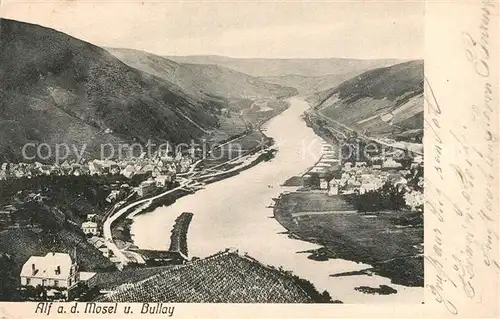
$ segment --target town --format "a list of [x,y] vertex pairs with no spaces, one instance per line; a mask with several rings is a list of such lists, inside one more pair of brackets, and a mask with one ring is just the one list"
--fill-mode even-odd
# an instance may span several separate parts
[[[367,160],[357,161],[350,158],[344,158],[342,152],[329,143],[323,142],[321,159],[306,173],[302,177],[304,186],[314,190],[325,191],[329,196],[356,194],[361,195],[379,190],[385,185],[392,185],[405,195],[406,204],[416,211],[422,212],[424,198],[423,193],[423,157],[419,155],[412,156],[411,161],[407,160],[408,156],[401,150],[394,149],[371,157]],[[400,160],[405,157],[404,161]]]

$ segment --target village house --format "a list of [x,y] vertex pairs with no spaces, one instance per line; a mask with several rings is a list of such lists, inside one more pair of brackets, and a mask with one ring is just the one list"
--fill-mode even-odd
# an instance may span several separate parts
[[51,252],[44,256],[31,256],[23,265],[20,275],[21,287],[29,287],[27,286],[35,287],[40,286],[48,288],[62,288],[64,295],[68,296],[68,291],[76,286],[79,281],[79,277],[78,266],[76,262],[76,258],[72,259],[69,254],[64,253]]
[[93,235],[97,236],[100,234],[99,229],[97,222],[91,221],[86,221],[82,223],[82,228],[83,232],[87,235]]
[[89,174],[93,176],[96,175],[102,175],[103,171],[102,170],[102,166],[98,163],[96,161],[92,161],[88,163],[89,170]]
[[135,172],[136,171],[134,166],[132,165],[128,165],[121,171],[121,175],[125,176],[125,177],[130,179],[131,178],[134,176]]
[[385,169],[397,169],[402,167],[402,165],[394,160],[393,158],[389,157],[385,159],[382,165],[382,168]]
[[95,236],[88,239],[88,242],[96,248],[102,253],[104,257],[109,258],[110,258],[112,254],[111,251],[106,245],[103,239],[99,237]]
[[116,201],[120,194],[120,191],[116,190],[112,190],[108,196],[107,196],[106,200],[108,203],[112,203],[112,202]]
[[324,179],[320,179],[320,189],[323,190],[327,190],[328,188],[328,182]]
[[155,178],[156,182],[156,185],[159,187],[163,187],[167,185],[167,184],[171,182],[171,176],[169,175],[160,175]]
[[156,182],[153,180],[149,180],[142,182],[136,189],[138,196],[143,197],[149,194],[155,189],[156,189]]
[[423,157],[421,156],[417,156],[413,158],[413,163],[418,164],[419,164],[423,165],[424,163]]
[[332,196],[334,195],[338,195],[339,191],[339,181],[335,179],[333,179],[329,182],[328,189],[328,195]]
[[364,194],[368,192],[377,190],[378,188],[376,184],[374,183],[364,183],[360,185],[359,190],[359,194]]

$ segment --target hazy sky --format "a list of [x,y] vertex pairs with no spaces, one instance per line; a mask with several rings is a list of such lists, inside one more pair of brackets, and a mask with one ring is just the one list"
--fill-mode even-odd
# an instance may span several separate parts
[[338,1],[334,2],[302,1],[259,2],[255,1],[207,1],[203,2],[179,1],[81,1],[77,0],[55,1],[21,1],[3,0],[0,13],[3,17],[47,26],[100,46],[133,48],[164,55],[183,55],[212,54],[236,57],[340,57],[363,58],[401,58],[405,59],[422,58],[424,50],[424,1]]

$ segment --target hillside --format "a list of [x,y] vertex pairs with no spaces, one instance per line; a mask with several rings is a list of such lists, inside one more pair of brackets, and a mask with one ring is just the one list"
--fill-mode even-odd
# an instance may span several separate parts
[[202,64],[178,63],[163,57],[142,51],[127,49],[107,48],[108,51],[123,62],[130,66],[164,79],[180,87],[185,91],[202,96],[205,95],[215,95],[230,99],[248,98],[253,99],[275,97],[277,98],[294,95],[298,92],[292,88],[266,82],[263,80],[231,69],[220,65],[210,64]]
[[[53,251],[72,254],[75,248],[79,262],[82,271],[109,271],[117,268],[114,264],[92,245],[88,241],[80,226],[87,218],[87,214],[95,213],[102,216],[112,205],[105,200],[111,189],[110,184],[114,182],[124,183],[129,181],[119,177],[110,179],[85,176],[40,176],[27,179],[0,180],[0,259],[0,283],[5,282],[4,293],[0,292],[0,300],[8,300],[9,296],[18,299],[15,289],[19,284],[19,274],[24,263],[33,255],[41,256]],[[2,263],[8,262],[10,266],[4,267]],[[2,255],[11,257],[2,260]]]
[[358,59],[329,58],[311,59],[273,59],[251,58],[234,58],[219,56],[169,56],[168,59],[181,63],[208,64],[214,64],[225,67],[256,77],[278,77],[296,75],[307,77],[336,76],[347,74],[355,75],[367,70],[373,69],[379,67],[390,66],[404,61],[392,59],[362,60]]
[[215,100],[185,93],[181,88],[160,78],[133,68],[123,63],[103,49],[54,30],[31,24],[4,19],[0,20],[0,160],[19,160],[22,145],[29,142],[35,143],[87,145],[88,157],[96,154],[101,144],[135,142],[145,143],[149,140],[179,142],[199,138],[218,123],[211,110],[221,106]]
[[[294,303],[331,302],[330,296],[326,294],[321,294],[308,282],[279,270],[264,265],[246,255],[240,255],[234,252],[223,252],[207,258],[194,261],[184,265],[176,266],[163,270],[159,269],[158,273],[142,280],[132,279],[132,283],[127,283],[117,287],[112,287],[113,291],[103,296],[97,297],[95,301],[106,302],[174,302],[235,303]],[[130,278],[136,278],[133,274]]]
[[367,135],[420,142],[423,134],[423,80],[424,64],[422,60],[417,60],[398,64],[390,67],[380,68],[363,73],[335,87],[310,96],[308,100],[323,116],[349,126]]

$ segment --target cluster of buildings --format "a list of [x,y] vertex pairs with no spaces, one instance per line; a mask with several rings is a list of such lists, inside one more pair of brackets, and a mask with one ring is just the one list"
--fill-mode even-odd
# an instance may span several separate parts
[[[408,196],[408,200],[412,201],[409,206],[414,207],[419,198],[424,197],[407,187],[408,177],[419,168],[423,168],[423,157],[419,156],[413,157],[409,167],[404,167],[400,162],[396,160],[395,156],[400,156],[396,152],[390,153],[383,156],[373,156],[370,163],[364,162],[347,162],[343,163],[338,153],[332,145],[324,143],[322,147],[322,157],[303,177],[303,183],[321,191],[325,191],[329,195],[356,194],[362,194],[379,189],[388,182],[402,190],[412,193],[412,196]],[[420,176],[419,185],[423,186],[423,177]]]
[[144,156],[123,161],[103,160],[93,160],[82,163],[78,163],[66,161],[59,165],[57,164],[48,165],[37,162],[31,163],[4,163],[0,164],[0,180],[20,178],[28,178],[36,176],[74,176],[89,175],[93,176],[114,175],[122,175],[128,178],[132,178],[137,175],[150,174],[154,176],[166,175],[173,176],[176,174],[187,172],[193,163],[193,157],[190,155],[183,155],[179,153],[176,157],[170,156],[147,158]]
[[102,224],[100,216],[93,214],[88,214],[86,221],[83,222],[81,226],[83,232],[87,237],[87,241],[98,250],[102,253],[103,256],[113,261],[113,252],[109,249],[105,243],[105,239],[102,236]]
[[342,169],[340,178],[335,178],[330,181],[330,184],[336,185],[337,193],[344,194],[351,194],[355,193],[360,194],[364,194],[370,191],[374,191],[381,188],[387,181],[394,185],[402,187],[408,182],[405,177],[409,172],[404,170],[399,172],[364,166],[363,164],[354,166],[350,163],[345,163]]

